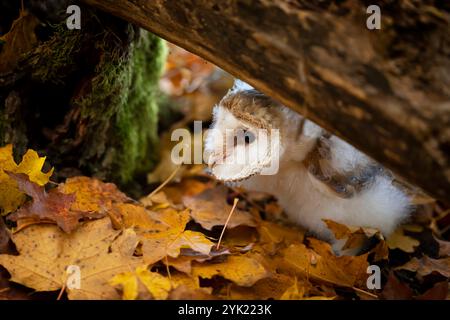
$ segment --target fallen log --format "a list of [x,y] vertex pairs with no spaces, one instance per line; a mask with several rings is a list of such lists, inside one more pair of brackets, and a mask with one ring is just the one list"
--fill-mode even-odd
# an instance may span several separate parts
[[380,1],[381,13],[381,29],[370,30],[366,27],[367,7],[364,1],[351,0],[342,2],[301,0],[297,1],[194,0],[167,1],[163,0],[84,0],[84,2],[136,24],[212,62],[278,100],[348,141],[397,173],[437,197],[450,202],[450,5],[441,1]]

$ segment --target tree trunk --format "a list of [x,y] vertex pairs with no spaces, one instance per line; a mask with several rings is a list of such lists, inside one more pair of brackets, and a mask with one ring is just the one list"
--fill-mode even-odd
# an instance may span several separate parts
[[367,5],[365,1],[259,0],[182,0],[176,1],[154,0],[84,0],[85,2],[136,24],[214,63],[237,77],[246,81],[351,143],[411,182],[445,201],[450,201],[450,6],[443,1],[379,1],[381,8],[381,30],[370,30],[366,28]]
[[[56,22],[47,23],[47,13],[28,8],[31,13],[23,14],[11,28],[6,18],[13,20],[19,16],[19,2],[0,4],[0,32],[7,35],[0,53],[0,144],[13,143],[18,157],[28,148],[32,148],[47,156],[51,164],[56,166],[61,177],[79,174],[90,174],[125,186],[138,176],[149,172],[158,159],[157,111],[157,85],[165,60],[165,44],[161,39],[121,19],[87,6],[82,8],[82,30],[67,30],[65,19],[65,6],[63,19]],[[50,2],[35,2],[41,5]]]

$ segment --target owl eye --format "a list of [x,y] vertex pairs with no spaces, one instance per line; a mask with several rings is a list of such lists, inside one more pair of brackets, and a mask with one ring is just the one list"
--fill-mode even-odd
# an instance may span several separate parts
[[255,135],[251,132],[246,130],[244,130],[244,140],[246,144],[250,144],[251,143],[256,139]]

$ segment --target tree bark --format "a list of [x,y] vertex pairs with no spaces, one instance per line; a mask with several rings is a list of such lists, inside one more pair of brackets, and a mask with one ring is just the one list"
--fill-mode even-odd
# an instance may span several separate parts
[[257,0],[182,0],[176,1],[154,0],[84,0],[85,2],[136,24],[212,62],[314,121],[326,129],[346,140],[408,180],[449,203],[450,194],[450,5],[441,1],[379,1],[381,9],[381,30],[370,30],[366,27],[367,5],[365,1]]
[[[19,17],[20,2],[0,3],[0,31],[6,40],[0,48],[0,145],[13,144],[17,161],[27,148],[31,148],[48,157],[49,163],[56,167],[56,179],[74,175],[87,174],[115,182],[130,192],[137,185],[135,181],[145,176],[155,165],[159,159],[157,126],[158,120],[158,83],[165,61],[167,51],[163,40],[117,17],[88,6],[82,6],[82,30],[67,30],[65,19],[67,3],[48,1],[33,1]],[[56,17],[54,22],[48,20],[54,12],[51,3],[63,10],[62,18]],[[32,4],[37,3],[39,12]]]

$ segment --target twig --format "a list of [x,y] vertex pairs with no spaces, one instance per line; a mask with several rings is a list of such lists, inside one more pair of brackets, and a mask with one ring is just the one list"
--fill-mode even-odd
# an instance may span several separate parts
[[147,198],[151,199],[150,198],[157,193],[167,185],[175,176],[181,167],[182,166],[178,166],[165,181],[148,195]]
[[64,284],[59,293],[57,299],[58,301],[61,300],[62,296],[66,289],[66,281],[65,279]]
[[361,293],[369,296],[376,299],[378,299],[380,298],[376,295],[367,291],[361,289],[356,287],[352,287],[352,289]]
[[217,244],[216,249],[217,250],[219,249],[221,241],[227,226],[236,207],[239,200],[238,198],[234,198],[234,201],[233,206],[229,214],[222,231]]

